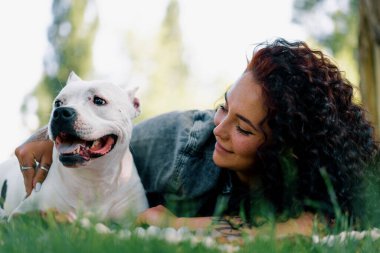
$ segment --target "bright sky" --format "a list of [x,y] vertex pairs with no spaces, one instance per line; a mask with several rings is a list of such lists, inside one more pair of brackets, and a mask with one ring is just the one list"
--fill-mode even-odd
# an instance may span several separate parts
[[[306,40],[306,33],[298,26],[291,23],[292,7],[293,0],[233,0],[179,0],[180,4],[181,24],[185,48],[193,74],[197,76],[197,80],[206,85],[222,76],[226,79],[235,80],[244,68],[246,63],[246,55],[252,51],[252,44],[279,37],[283,37],[289,40]],[[36,1],[20,0],[5,1],[0,1],[0,30],[2,34],[0,42],[0,68],[2,72],[2,99],[0,99],[1,124],[0,139],[0,161],[6,160],[16,147],[32,133],[22,123],[20,112],[20,108],[25,95],[33,90],[41,76],[43,68],[43,58],[47,48],[47,29],[51,21],[51,0],[40,0]],[[99,8],[100,25],[94,49],[94,61],[97,75],[111,80],[121,84],[129,78],[126,73],[127,61],[119,52],[125,42],[125,35],[128,30],[132,30],[144,36],[148,36],[156,31],[163,17],[168,0],[96,0]]]

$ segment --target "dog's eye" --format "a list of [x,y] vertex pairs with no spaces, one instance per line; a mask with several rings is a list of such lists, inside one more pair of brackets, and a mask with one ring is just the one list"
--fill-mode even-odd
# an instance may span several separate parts
[[99,105],[104,105],[108,103],[103,99],[97,96],[94,96],[93,101],[94,104]]
[[57,100],[54,102],[54,106],[57,107],[63,106],[61,105],[63,104],[61,100]]

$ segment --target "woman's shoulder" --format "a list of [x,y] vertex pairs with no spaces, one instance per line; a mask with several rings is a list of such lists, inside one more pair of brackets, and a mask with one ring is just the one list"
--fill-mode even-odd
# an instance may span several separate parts
[[169,133],[172,137],[176,133],[187,133],[193,131],[208,131],[214,127],[213,122],[214,110],[189,110],[187,111],[174,111],[158,115],[154,117],[145,120],[137,124],[134,128],[134,135],[138,135],[140,138],[140,135],[145,136],[149,133],[155,135],[159,133],[164,134]]
[[200,196],[214,187],[219,175],[220,171],[212,161],[212,155],[214,144],[214,138],[212,132],[214,127],[213,118],[214,112],[210,110],[203,111],[197,110],[189,111],[178,111],[162,114],[137,124],[132,135],[131,145],[134,155],[135,162],[142,180],[147,191],[153,192],[170,193],[185,199]]
[[185,111],[173,111],[161,114],[145,120],[138,124],[137,123],[137,127],[144,125],[158,122],[165,125],[169,125],[173,123],[180,123],[184,124],[193,122],[194,120],[199,121],[207,122],[214,119],[213,118],[215,112],[212,110],[187,110]]

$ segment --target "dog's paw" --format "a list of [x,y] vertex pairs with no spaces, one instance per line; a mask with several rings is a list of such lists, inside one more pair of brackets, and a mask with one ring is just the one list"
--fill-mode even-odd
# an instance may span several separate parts
[[12,212],[10,216],[7,218],[8,222],[9,222],[16,219],[22,219],[26,218],[28,219],[33,218],[31,219],[37,218],[35,219],[41,218],[46,221],[52,221],[63,224],[69,223],[73,223],[77,218],[75,214],[76,213],[70,212],[66,213],[60,212],[56,209],[52,208],[51,209],[35,211],[31,211],[23,213],[24,212]]
[[66,224],[67,223],[73,223],[77,218],[76,214],[72,212],[66,212],[68,213],[61,212],[54,208],[51,208],[40,212],[41,217],[47,219],[51,218],[58,223]]

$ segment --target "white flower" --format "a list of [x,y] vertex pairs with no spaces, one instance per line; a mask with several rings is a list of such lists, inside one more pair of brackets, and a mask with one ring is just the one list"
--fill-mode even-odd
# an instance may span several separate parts
[[178,233],[177,232],[174,228],[169,227],[164,229],[164,237],[167,242],[172,243],[177,243],[181,241],[182,240],[182,236]]
[[130,230],[124,229],[125,230],[120,230],[118,234],[119,238],[124,239],[130,239],[131,235],[132,234]]
[[191,234],[190,233],[190,230],[186,227],[181,227],[177,230],[177,234],[178,233],[184,236],[187,235]]
[[364,231],[360,232],[356,231],[352,231],[351,233],[351,237],[355,238],[353,239],[362,240],[365,236],[366,232]]
[[226,244],[218,246],[218,249],[224,252],[228,253],[232,253],[236,252],[240,250],[240,247],[239,246],[235,246],[230,244]]
[[318,235],[312,235],[312,239],[313,243],[317,244],[318,243],[320,242],[320,239]]
[[380,230],[376,228],[374,230],[373,228],[370,232],[371,238],[374,240],[376,240],[380,238]]
[[146,231],[146,235],[150,237],[159,237],[160,233],[161,233],[161,229],[159,227],[153,226],[149,226]]
[[91,224],[90,220],[87,218],[83,218],[79,221],[80,223],[80,224],[82,227],[87,229],[90,228]]
[[107,234],[111,233],[111,230],[105,225],[101,223],[98,223],[95,225],[95,229],[98,233],[103,234]]
[[138,227],[134,230],[134,234],[138,235],[137,236],[137,237],[142,238],[144,238],[146,236],[146,232],[144,228],[140,227]]
[[212,237],[208,236],[207,236],[203,238],[203,241],[202,241],[205,246],[209,248],[215,247],[216,243],[214,239]]
[[190,238],[190,242],[193,247],[197,246],[198,244],[202,242],[202,237],[200,236],[193,236]]
[[333,246],[333,245],[335,241],[335,236],[333,235],[330,235],[326,236],[321,239],[321,243],[323,244],[327,244],[329,246]]
[[342,232],[339,234],[340,242],[342,243],[346,241],[347,237],[347,232]]

